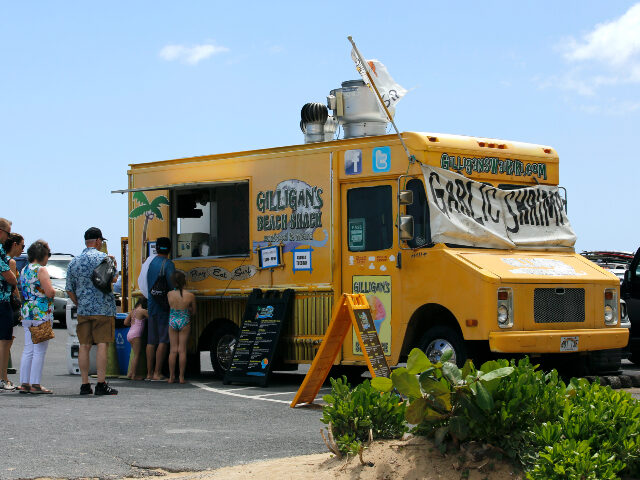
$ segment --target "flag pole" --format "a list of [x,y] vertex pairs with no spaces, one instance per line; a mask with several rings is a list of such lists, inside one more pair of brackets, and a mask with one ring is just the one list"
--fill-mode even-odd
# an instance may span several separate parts
[[366,63],[364,59],[360,53],[356,45],[351,36],[347,36],[348,39],[352,45],[355,52],[362,65],[365,72],[370,81],[370,85],[372,86],[380,104],[384,110],[385,113],[388,119],[393,126],[400,141],[409,159],[411,164],[415,159],[410,153],[389,111],[384,102],[370,73]]

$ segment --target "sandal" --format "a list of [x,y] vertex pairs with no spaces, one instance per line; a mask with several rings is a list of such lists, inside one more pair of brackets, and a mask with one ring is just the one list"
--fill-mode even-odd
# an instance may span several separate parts
[[32,385],[30,391],[31,394],[50,394],[54,393],[52,391],[41,386],[37,387],[36,387]]
[[21,386],[17,386],[16,389],[19,393],[25,393],[23,394],[30,393],[31,391],[31,389],[30,385],[19,385]]

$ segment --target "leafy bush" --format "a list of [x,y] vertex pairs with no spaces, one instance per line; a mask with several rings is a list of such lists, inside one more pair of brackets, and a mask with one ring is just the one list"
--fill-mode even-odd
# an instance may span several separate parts
[[636,477],[640,474],[640,403],[631,397],[629,393],[590,383],[583,379],[572,379],[567,389],[566,401],[559,415],[552,421],[535,426],[530,433],[532,455],[525,461],[530,465],[528,476],[532,480],[555,478],[613,479],[620,473]]
[[490,362],[485,363],[480,370],[476,370],[471,361],[467,361],[462,369],[447,361],[451,357],[452,351],[446,352],[439,363],[432,364],[423,352],[414,348],[410,353],[406,368],[402,367],[393,371],[390,379],[377,377],[373,379],[373,386],[383,391],[390,391],[394,388],[409,398],[410,403],[406,411],[406,418],[409,423],[417,424],[416,433],[434,433],[437,446],[441,445],[448,434],[457,442],[467,439],[472,431],[486,432],[486,415],[495,409],[494,395],[502,378],[511,375],[515,369],[506,363]]
[[443,447],[446,437],[451,437],[455,443],[474,440],[497,447],[523,466],[530,480],[577,479],[616,479],[620,475],[640,476],[640,403],[625,392],[590,383],[583,379],[572,379],[567,386],[554,370],[548,373],[539,371],[527,358],[517,361],[498,360],[484,363],[478,371],[469,360],[461,370],[449,362],[445,355],[440,363],[433,364],[417,348],[410,354],[406,369],[395,369],[390,379],[374,378],[372,385],[384,392],[395,388],[410,399],[406,412],[407,421],[417,425],[413,432],[434,437],[437,444]]
[[408,429],[404,420],[406,407],[405,402],[397,395],[393,393],[382,393],[372,387],[367,379],[352,390],[344,375],[341,379],[331,379],[332,393],[323,397],[327,405],[323,407],[323,414],[321,421],[326,424],[330,424],[336,444],[342,454],[358,454],[369,439],[370,429],[374,439],[400,438]]

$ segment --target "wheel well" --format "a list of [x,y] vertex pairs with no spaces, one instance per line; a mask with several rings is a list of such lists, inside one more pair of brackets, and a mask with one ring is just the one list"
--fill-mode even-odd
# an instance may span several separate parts
[[403,362],[406,358],[411,350],[417,346],[424,333],[430,328],[437,325],[447,326],[454,329],[463,338],[462,332],[458,323],[454,315],[446,308],[438,304],[425,304],[416,310],[410,319],[406,331],[400,356]]
[[224,318],[217,318],[208,323],[198,339],[198,351],[208,351],[215,331],[224,326],[228,326],[237,330],[238,330],[238,326],[233,322],[228,319]]

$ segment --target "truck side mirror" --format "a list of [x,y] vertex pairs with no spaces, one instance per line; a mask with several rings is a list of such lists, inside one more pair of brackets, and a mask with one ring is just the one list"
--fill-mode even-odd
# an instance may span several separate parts
[[401,241],[411,241],[414,237],[414,220],[413,216],[407,215],[401,215],[399,218],[399,232]]
[[399,205],[409,205],[413,204],[413,191],[409,190],[401,190],[398,195],[399,203]]

